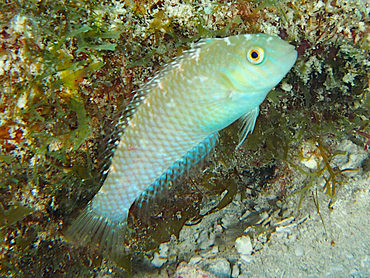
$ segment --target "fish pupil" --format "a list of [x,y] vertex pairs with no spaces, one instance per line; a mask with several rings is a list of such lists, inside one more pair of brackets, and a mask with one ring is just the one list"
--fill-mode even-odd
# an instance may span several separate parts
[[251,54],[251,56],[253,59],[257,59],[259,55],[258,55],[257,51],[253,51]]

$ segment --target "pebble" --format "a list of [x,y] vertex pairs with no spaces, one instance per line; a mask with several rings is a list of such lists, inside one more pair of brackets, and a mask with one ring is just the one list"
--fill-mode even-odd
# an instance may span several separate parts
[[186,262],[181,262],[178,266],[174,275],[173,278],[218,278],[215,275],[207,271],[201,269],[195,266],[188,265]]
[[299,257],[303,256],[305,252],[304,251],[303,247],[299,244],[299,245],[296,246],[295,250],[295,254],[298,258]]
[[159,253],[157,252],[155,252],[153,258],[151,262],[155,267],[160,268],[163,264],[167,262],[167,257],[161,257]]
[[366,257],[365,255],[361,261],[361,266],[364,268],[370,268],[370,256],[368,255],[366,255]]
[[231,277],[235,278],[238,277],[240,273],[240,269],[238,264],[234,264],[232,268],[232,272]]
[[250,263],[254,261],[254,258],[250,255],[240,255],[240,258],[244,261],[248,263]]
[[344,269],[343,265],[341,264],[335,263],[337,264],[333,263],[329,265],[331,266],[330,267],[334,270],[339,271],[343,271]]
[[153,256],[153,258],[151,262],[154,266],[158,268],[160,267],[167,262],[168,256],[168,252],[169,246],[168,248],[168,243],[162,243],[159,247],[159,252],[155,252]]
[[228,261],[224,258],[214,258],[216,259],[211,259],[203,262],[199,265],[203,265],[202,269],[203,269],[216,275],[216,277],[221,278],[229,278],[231,275],[231,269],[229,261]]
[[202,257],[207,259],[208,258],[212,258],[216,257],[219,251],[218,248],[218,246],[213,246],[212,249],[207,252],[203,254],[201,254]]
[[250,237],[247,235],[243,235],[245,236],[238,237],[235,242],[235,247],[237,251],[240,255],[251,255],[253,251],[253,248],[252,243]]
[[200,256],[195,256],[191,258],[189,262],[189,265],[194,265],[200,262],[203,258]]

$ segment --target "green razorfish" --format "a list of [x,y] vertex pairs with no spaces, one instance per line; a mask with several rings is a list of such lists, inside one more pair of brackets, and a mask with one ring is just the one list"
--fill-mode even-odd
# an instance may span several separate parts
[[130,115],[123,135],[117,145],[107,178],[99,191],[69,230],[69,235],[82,242],[97,243],[108,252],[118,255],[124,252],[123,241],[125,224],[130,207],[135,200],[139,204],[148,201],[163,188],[174,181],[207,154],[217,142],[218,132],[238,119],[242,120],[243,124],[239,146],[253,129],[259,113],[259,107],[270,90],[281,81],[293,66],[297,58],[297,52],[293,46],[278,37],[264,34],[248,34],[221,38],[204,39],[197,43],[189,50],[169,64],[140,89],[126,111]]

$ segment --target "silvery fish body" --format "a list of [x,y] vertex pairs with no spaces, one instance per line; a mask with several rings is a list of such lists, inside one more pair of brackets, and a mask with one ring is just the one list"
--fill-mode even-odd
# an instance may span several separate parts
[[240,118],[244,121],[241,143],[247,134],[252,131],[259,112],[259,106],[273,87],[278,84],[296,62],[297,53],[293,46],[278,37],[261,34],[246,34],[219,39],[215,38],[202,40],[167,66],[137,92],[135,103],[140,103],[130,118],[115,152],[107,178],[102,187],[70,229],[72,236],[83,241],[90,240],[97,242],[114,252],[122,252],[113,245],[122,240],[119,230],[125,223],[130,206],[138,197],[143,198],[156,192],[157,188],[170,179],[174,179],[183,173],[185,168],[198,161],[211,149],[217,140],[217,132]]

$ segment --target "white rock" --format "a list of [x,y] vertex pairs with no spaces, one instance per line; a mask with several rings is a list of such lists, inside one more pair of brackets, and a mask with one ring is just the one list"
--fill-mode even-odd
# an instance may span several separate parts
[[168,246],[168,242],[166,243],[162,243],[159,247],[160,251],[159,252],[155,252],[152,260],[151,263],[155,266],[159,268],[160,267],[165,263],[167,262],[168,256],[168,252],[169,248]]
[[17,104],[16,104],[18,108],[24,108],[26,105],[28,101],[27,97],[27,93],[26,95],[25,93],[21,95],[18,99]]
[[249,236],[247,235],[239,237],[238,237],[235,242],[235,247],[237,251],[240,255],[251,255],[253,251],[253,248],[251,240]]
[[303,158],[300,162],[308,168],[314,170],[318,169],[317,168],[318,163],[317,162],[314,156],[312,156],[306,159],[307,158]]
[[163,264],[167,262],[167,257],[163,258],[162,256],[161,258],[158,252],[155,252],[153,258],[151,262],[155,267],[160,268]]
[[204,258],[213,258],[217,256],[218,252],[218,246],[213,246],[213,248],[209,251],[207,253],[200,255]]
[[314,142],[312,141],[308,141],[304,143],[301,148],[301,155],[302,153],[301,163],[307,167],[308,168],[314,170],[316,170],[318,166],[321,162],[322,161],[322,157],[318,155],[315,154],[315,150],[317,150],[317,148]]
[[285,82],[284,81],[281,85],[281,88],[285,91],[289,92],[291,91],[293,87],[292,85]]
[[343,271],[344,269],[343,265],[341,264],[336,264],[332,263],[331,265],[330,263],[330,267],[334,270],[339,271]]
[[195,256],[191,258],[189,262],[189,265],[194,265],[200,262],[203,258],[200,256]]
[[[349,140],[343,140],[340,144],[338,150],[345,152],[344,154],[339,155],[335,155],[331,161],[332,166],[337,167],[341,170],[348,169],[360,169],[363,162],[368,156],[367,152]],[[359,173],[356,171],[344,172],[345,176],[351,177],[356,175]]]
[[232,272],[231,277],[235,278],[239,276],[240,272],[239,266],[238,264],[234,264],[232,268]]
[[254,262],[253,261],[253,257],[250,255],[240,255],[240,258],[244,261],[248,263]]
[[366,257],[365,255],[361,261],[361,266],[364,268],[370,268],[370,256],[366,255]]
[[203,266],[201,268],[212,273],[216,275],[216,277],[221,278],[229,278],[231,275],[231,269],[229,261],[224,258],[218,258],[214,259],[205,261]]
[[292,216],[288,218],[286,218],[284,219],[279,222],[275,223],[274,226],[285,226],[293,222],[296,219]]
[[295,249],[295,254],[298,258],[299,257],[303,256],[305,252],[304,251],[303,247],[299,244],[298,244]]
[[251,213],[248,209],[241,217],[240,220],[244,220],[244,219],[248,218]]
[[286,233],[290,234],[292,233],[292,229],[298,225],[296,223],[292,223],[294,224],[290,224],[282,227],[277,227],[276,229],[276,233]]
[[168,249],[169,251],[168,243],[163,243],[159,246],[160,252],[160,256],[165,257],[167,257]]

